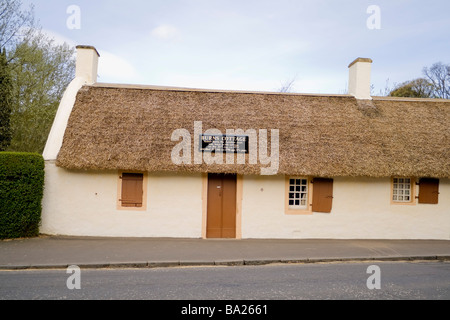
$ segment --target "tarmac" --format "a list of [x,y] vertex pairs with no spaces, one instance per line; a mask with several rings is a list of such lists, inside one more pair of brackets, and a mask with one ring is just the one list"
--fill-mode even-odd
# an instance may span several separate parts
[[198,266],[249,266],[288,263],[326,263],[349,262],[398,261],[450,261],[450,240],[335,240],[325,239],[321,240],[247,239],[242,240],[153,238],[106,238],[51,236],[42,236],[35,238],[0,241],[0,270],[55,269],[66,268],[75,265],[81,268],[152,268]]

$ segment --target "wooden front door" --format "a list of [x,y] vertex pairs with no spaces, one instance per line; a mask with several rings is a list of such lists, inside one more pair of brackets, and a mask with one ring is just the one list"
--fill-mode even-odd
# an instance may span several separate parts
[[313,199],[312,208],[313,212],[330,213],[332,209],[333,191],[333,179],[329,179],[315,178],[313,181]]
[[207,217],[207,238],[236,238],[236,193],[237,179],[236,175],[214,174],[209,174],[208,179]]

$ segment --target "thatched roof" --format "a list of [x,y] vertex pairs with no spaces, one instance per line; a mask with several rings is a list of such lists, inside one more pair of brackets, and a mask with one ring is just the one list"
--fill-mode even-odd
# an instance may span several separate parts
[[261,164],[230,165],[226,164],[220,165],[195,164],[178,166],[171,162],[172,148],[179,143],[171,141],[172,131],[183,128],[189,130],[193,138],[195,121],[202,121],[204,130],[215,128],[225,133],[227,129],[273,129],[279,129],[280,159],[278,174],[338,177],[343,176],[364,176],[373,177],[406,176],[450,178],[450,101],[438,100],[375,98],[371,101],[356,99],[348,95],[316,95],[198,90],[167,88],[119,86],[97,84],[83,87],[79,92],[68,125],[56,165],[69,169],[106,170],[129,170],[153,172],[220,172],[244,174],[260,174]]

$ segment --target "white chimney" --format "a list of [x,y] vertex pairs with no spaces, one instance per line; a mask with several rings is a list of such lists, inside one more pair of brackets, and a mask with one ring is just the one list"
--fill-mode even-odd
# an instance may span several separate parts
[[349,94],[354,96],[357,99],[363,99],[370,100],[372,99],[370,91],[371,91],[371,65],[373,61],[368,58],[358,58],[349,65]]
[[88,84],[92,84],[97,82],[98,60],[100,56],[98,52],[95,47],[91,46],[80,45],[76,47],[77,51],[76,68],[76,77],[80,77],[84,79]]

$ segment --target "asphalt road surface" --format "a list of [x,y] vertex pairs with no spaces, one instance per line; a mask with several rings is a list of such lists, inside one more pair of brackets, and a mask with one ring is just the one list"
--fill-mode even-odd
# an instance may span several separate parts
[[[216,301],[239,300],[397,300],[450,300],[450,262],[377,262],[369,263],[294,264],[289,265],[246,266],[230,267],[199,267],[144,269],[92,269],[5,271],[0,271],[0,300],[187,300],[191,301],[210,300]],[[186,309],[185,311],[194,312],[199,310]]]

